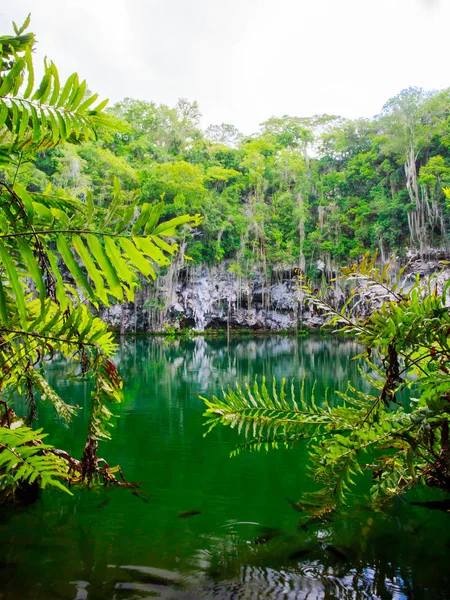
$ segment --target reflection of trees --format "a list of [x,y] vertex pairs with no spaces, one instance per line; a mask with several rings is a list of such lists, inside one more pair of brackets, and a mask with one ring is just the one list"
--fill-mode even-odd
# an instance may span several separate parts
[[351,361],[351,357],[357,354],[360,348],[355,342],[336,338],[300,338],[275,336],[265,338],[233,339],[227,344],[220,340],[200,338],[170,341],[162,338],[125,340],[122,344],[117,359],[118,364],[131,382],[138,373],[141,383],[160,377],[167,383],[181,380],[195,385],[194,395],[217,391],[217,385],[221,386],[263,375],[269,378],[276,377],[296,378],[299,382],[304,375],[310,384],[317,378],[319,392],[323,393],[327,387],[341,389],[345,388],[348,380],[359,380],[356,363]]
[[[266,599],[270,598],[333,599],[444,598],[450,583],[445,565],[448,554],[448,515],[402,505],[385,514],[354,506],[330,522],[305,530],[296,530],[297,516],[283,498],[303,485],[304,446],[263,456],[242,453],[237,460],[229,460],[228,453],[235,443],[234,431],[223,430],[204,440],[201,415],[205,407],[196,394],[215,395],[223,386],[258,375],[317,380],[316,398],[328,388],[345,388],[348,379],[358,382],[357,364],[349,359],[360,351],[354,342],[341,339],[270,336],[262,338],[219,339],[167,340],[160,338],[125,338],[116,358],[125,380],[125,401],[113,441],[107,447],[111,464],[121,463],[127,478],[143,480],[142,490],[148,492],[148,504],[124,490],[108,491],[109,505],[99,507],[104,496],[92,491],[77,493],[76,498],[46,497],[45,527],[37,528],[32,515],[13,527],[9,538],[7,559],[26,571],[29,578],[16,579],[6,590],[6,598],[75,598],[75,585],[66,584],[72,581],[87,582],[88,599],[122,600],[153,597],[150,592],[164,589],[163,598]],[[68,386],[72,401],[88,407],[89,385],[66,382],[67,363],[57,361],[50,375],[54,384]],[[177,586],[154,587],[147,570],[175,570],[183,575]],[[248,521],[279,527],[285,533],[258,547],[250,542],[262,534],[261,526]],[[195,508],[203,509],[200,519],[177,520],[177,513]],[[84,409],[76,421],[78,440],[83,440],[87,413]],[[326,550],[326,545],[338,547],[349,560],[341,560]],[[309,552],[296,561],[288,558],[301,548]],[[135,565],[135,570],[121,569],[119,565]],[[25,540],[37,547],[21,547]]]

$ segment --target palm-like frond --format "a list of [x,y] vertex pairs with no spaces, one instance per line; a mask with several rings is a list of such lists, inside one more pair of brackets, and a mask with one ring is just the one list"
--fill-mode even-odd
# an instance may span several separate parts
[[[115,346],[105,324],[92,314],[89,307],[109,306],[112,302],[133,302],[135,290],[146,279],[155,279],[158,268],[167,266],[178,250],[177,244],[169,241],[183,225],[195,226],[200,223],[200,215],[186,215],[161,223],[162,202],[142,202],[139,193],[124,196],[119,180],[115,177],[109,204],[99,208],[88,189],[83,200],[71,197],[61,190],[48,189],[43,193],[32,193],[22,186],[16,170],[11,180],[0,178],[0,294],[0,391],[17,390],[26,396],[29,406],[29,423],[36,417],[36,404],[39,398],[52,404],[60,417],[68,422],[77,411],[58,396],[45,379],[43,366],[56,352],[73,360],[78,367],[77,376],[94,381],[91,403],[91,412],[83,461],[83,476],[90,480],[95,469],[98,439],[109,439],[112,413],[109,406],[122,401],[122,382],[111,359]],[[97,128],[116,125],[104,111],[107,101],[99,102],[97,95],[88,92],[86,83],[73,74],[62,84],[54,62],[45,62],[43,79],[35,86],[32,56],[35,35],[24,33],[30,19],[21,28],[15,27],[15,36],[0,36],[0,162],[19,167],[22,159],[33,159],[35,152],[66,142],[80,142],[96,135]],[[23,469],[19,472],[24,479],[30,479]]]
[[[222,399],[205,400],[208,432],[219,424],[237,427],[247,440],[233,451],[273,449],[305,440],[309,443],[309,472],[318,489],[313,493],[303,494],[296,506],[297,510],[320,516],[345,501],[358,476],[366,469],[372,470],[372,499],[383,500],[402,493],[424,479],[442,487],[449,486],[446,448],[450,418],[448,410],[450,383],[450,314],[446,302],[450,281],[438,294],[436,280],[431,279],[426,288],[418,278],[407,293],[400,284],[401,273],[393,278],[390,264],[378,269],[374,260],[366,257],[361,265],[346,270],[347,276],[360,285],[340,312],[330,306],[305,283],[302,288],[312,303],[328,315],[330,324],[355,334],[368,349],[377,349],[379,364],[370,361],[371,352],[363,353],[370,371],[359,370],[361,374],[375,391],[367,394],[349,384],[346,393],[339,393],[341,404],[330,404],[325,397],[318,405],[313,395],[306,399],[304,381],[298,396],[292,384],[290,397],[286,394],[284,381],[268,390],[264,381],[227,390]],[[367,317],[357,318],[352,312],[352,300],[376,286],[385,290],[388,299]],[[422,396],[410,408],[398,403],[397,394],[414,386]]]
[[46,436],[41,429],[34,431],[27,427],[22,426],[14,429],[0,427],[0,492],[15,486],[21,482],[32,484],[36,480],[41,487],[54,486],[70,494],[72,493],[60,482],[68,479],[68,472],[67,463],[59,457],[51,452],[53,446],[41,442]]
[[270,392],[267,387],[265,377],[259,386],[257,379],[251,386],[248,382],[243,387],[238,384],[233,388],[229,387],[223,394],[223,400],[213,397],[212,401],[202,398],[208,408],[204,414],[208,419],[205,424],[208,428],[207,434],[219,423],[238,428],[239,433],[243,432],[246,437],[251,435],[257,439],[276,437],[280,429],[282,435],[302,435],[302,426],[311,424],[319,415],[321,419],[320,425],[329,425],[327,409],[319,407],[315,404],[313,394],[309,406],[305,403],[304,388],[303,384],[297,399],[295,389],[292,383],[289,396],[286,392],[286,380],[282,380],[279,387],[274,379]]
[[[314,392],[307,400],[303,384],[298,398],[292,385],[289,399],[285,391],[285,380],[279,387],[273,382],[272,391],[268,390],[264,379],[259,383],[227,389],[222,400],[215,397],[211,400],[203,399],[207,407],[205,414],[208,433],[218,424],[235,427],[248,439],[231,453],[233,457],[242,450],[256,451],[289,447],[301,441],[307,441],[310,447],[310,457],[309,470],[313,480],[321,487],[316,493],[303,495],[298,503],[298,509],[316,515],[323,514],[334,508],[338,502],[343,502],[354,481],[356,475],[361,474],[367,454],[394,436],[398,437],[397,444],[402,453],[409,448],[408,441],[401,436],[411,425],[410,416],[400,409],[393,421],[381,411],[378,397],[363,393],[349,385],[347,392],[341,395],[342,404],[334,407],[325,399],[319,407],[314,398]],[[395,467],[395,460],[390,466]]]
[[61,83],[58,71],[53,61],[44,63],[44,74],[39,84],[35,86],[35,76],[32,57],[32,51],[35,39],[33,34],[24,34],[23,26],[15,37],[7,36],[0,37],[0,47],[2,58],[0,70],[0,143],[0,157],[5,148],[1,146],[13,146],[16,152],[49,148],[67,140],[81,142],[95,136],[95,126],[112,124],[113,119],[103,111],[108,101],[98,102],[98,95],[88,93],[86,80],[80,81],[76,72],[69,76],[65,83]]

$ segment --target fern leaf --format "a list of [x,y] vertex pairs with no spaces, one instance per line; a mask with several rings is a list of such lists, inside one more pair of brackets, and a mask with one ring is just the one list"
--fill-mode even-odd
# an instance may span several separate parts
[[13,479],[14,483],[23,482],[33,483],[38,477],[43,488],[48,485],[56,487],[71,495],[71,493],[60,481],[67,479],[67,465],[62,459],[51,453],[52,446],[45,444],[41,441],[45,436],[40,428],[35,431],[23,426],[15,429],[0,427],[0,470],[8,474]]

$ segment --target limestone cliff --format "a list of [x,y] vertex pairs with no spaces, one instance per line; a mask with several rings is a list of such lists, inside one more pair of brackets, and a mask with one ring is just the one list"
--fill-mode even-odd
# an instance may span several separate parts
[[[101,313],[111,326],[123,333],[138,332],[163,331],[165,324],[178,328],[190,327],[199,331],[207,329],[225,329],[284,330],[304,327],[316,328],[324,324],[324,318],[306,304],[296,279],[294,269],[275,270],[269,279],[256,269],[251,277],[243,278],[230,271],[225,263],[218,266],[206,266],[175,268],[159,279],[156,289],[146,286],[137,293],[135,303],[114,306]],[[438,289],[442,291],[444,283],[450,279],[450,266],[443,266],[438,258],[427,260],[419,259],[413,260],[405,272],[405,286],[417,275],[424,280],[434,273],[438,273]],[[336,307],[343,303],[346,295],[339,282],[331,282],[328,293],[329,301]],[[370,305],[380,303],[385,291],[376,289],[367,294],[367,302],[359,310],[370,310]]]

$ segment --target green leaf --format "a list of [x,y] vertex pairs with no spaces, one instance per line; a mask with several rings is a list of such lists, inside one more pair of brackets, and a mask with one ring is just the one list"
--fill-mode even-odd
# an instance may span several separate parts
[[137,247],[145,254],[155,261],[158,265],[163,266],[170,264],[170,261],[156,245],[148,238],[135,238],[134,241]]
[[14,185],[14,190],[17,195],[24,204],[27,215],[31,222],[33,221],[34,213],[33,202],[31,197],[27,191],[20,183],[16,182]]
[[24,107],[23,106],[22,111],[22,112],[18,135],[21,139],[23,137],[28,125],[29,119],[29,115],[28,110]]
[[153,232],[158,222],[162,212],[164,208],[164,202],[160,202],[152,208],[152,212],[148,221],[145,227],[144,233],[147,235]]
[[115,233],[119,233],[121,232],[128,226],[132,219],[134,215],[135,211],[135,206],[133,205],[134,206],[129,206],[125,211],[124,216],[122,220],[118,222],[115,228]]
[[60,83],[58,71],[53,61],[50,64],[50,68],[53,79],[53,89],[52,94],[49,100],[49,105],[54,106],[58,99],[60,91]]
[[89,253],[85,247],[82,240],[79,235],[72,235],[72,241],[75,249],[81,258],[86,269],[95,286],[96,292],[98,296],[104,305],[109,306],[108,298],[106,293],[102,276],[95,265]]
[[90,190],[86,190],[86,208],[87,206],[86,215],[86,225],[89,226],[92,222],[94,216],[95,210],[95,205],[94,205],[92,192]]
[[[34,431],[22,425],[13,429],[5,427],[0,427],[0,465],[2,470],[10,474],[15,482],[23,481],[31,483],[39,478],[40,486],[44,488],[48,485],[55,486],[72,496],[72,493],[61,483],[60,479],[68,479],[67,465],[63,459],[50,452],[53,447],[41,442],[46,436],[41,429]],[[44,449],[45,455],[41,454]]]
[[43,104],[47,103],[48,97],[49,97],[52,90],[52,88],[54,80],[54,75],[50,62],[50,65],[46,66],[46,71],[49,77],[49,82],[42,95],[39,99],[39,104]]
[[123,302],[123,291],[115,270],[113,266],[96,236],[89,233],[86,237],[91,252],[95,258],[103,273],[110,287],[111,294],[119,300]]
[[77,285],[85,290],[92,302],[96,303],[97,298],[85,275],[75,260],[63,234],[59,234],[57,238],[57,248],[73,277]]
[[7,250],[2,242],[0,240],[0,259],[3,263],[17,304],[19,319],[24,327],[26,324],[27,313],[26,309],[23,289],[13,262],[9,256]]
[[40,119],[40,128],[42,132],[41,137],[44,137],[47,133],[47,126],[48,122],[46,114],[44,108],[40,107],[39,109]]
[[82,100],[84,96],[86,89],[86,80],[83,80],[78,89],[76,94],[75,95],[73,100],[70,104],[68,108],[70,111],[74,111],[78,107]]
[[[29,26],[31,17],[31,13],[30,12],[22,25],[17,31],[17,35],[20,36]],[[29,47],[30,46],[27,46],[27,50]]]
[[154,234],[167,235],[171,235],[173,234],[168,232],[174,232],[176,228],[180,225],[188,223],[199,224],[200,220],[199,214],[194,217],[187,215],[182,215],[184,216],[177,217],[165,222],[161,223],[153,232]]
[[92,112],[98,113],[102,111],[107,105],[109,101],[109,99],[105,99],[95,107],[94,107]]
[[151,237],[152,241],[157,245],[163,250],[173,255],[178,251],[178,244],[169,244],[163,240],[158,237],[158,236],[153,234]]
[[14,133],[14,132],[19,131],[18,130],[20,126],[20,112],[18,106],[16,102],[12,100],[10,100],[12,109],[11,124],[10,131]]
[[73,83],[73,87],[64,108],[67,110],[70,110],[70,107],[74,100],[78,92],[80,85],[78,75],[77,73]]
[[45,72],[43,77],[38,88],[33,95],[31,101],[40,100],[43,96],[48,94],[51,88],[51,73],[46,64],[45,67]]
[[36,143],[40,140],[42,136],[41,135],[40,120],[35,107],[32,103],[30,107],[33,131],[33,142]]
[[4,100],[0,99],[0,106],[1,104],[0,113],[0,127],[2,127],[5,122],[9,112],[9,108]]
[[16,81],[17,77],[19,77],[23,68],[24,68],[26,64],[25,59],[19,59],[14,65],[7,75],[3,80],[2,84],[0,86],[0,96],[6,96],[10,92],[14,85]]
[[58,208],[52,206],[50,210],[53,216],[58,223],[58,225],[62,228],[68,228],[69,226],[69,218],[66,212],[65,211]]
[[76,73],[72,73],[74,74],[70,75],[65,84],[62,91],[58,102],[56,106],[58,108],[62,107],[65,103],[75,82],[79,79]]
[[27,46],[25,53],[26,66],[28,73],[28,79],[27,86],[23,94],[23,98],[26,99],[31,95],[34,85],[34,70],[32,56],[31,47]]
[[151,214],[152,210],[152,206],[148,203],[144,203],[142,207],[141,212],[133,225],[131,231],[132,235],[137,234],[146,224]]
[[60,130],[59,123],[53,111],[49,109],[47,115],[49,118],[51,128],[52,132],[52,140],[54,145],[55,145],[59,142],[60,134]]
[[7,308],[7,303],[6,296],[1,278],[0,279],[0,316],[3,324],[9,327],[9,320]]
[[41,311],[43,311],[46,294],[46,290],[40,269],[34,257],[32,250],[24,238],[18,238],[18,247],[28,267],[30,276],[33,280],[38,291],[41,304]]
[[98,94],[94,94],[90,96],[77,108],[76,112],[80,114],[84,113],[89,106],[91,106],[98,98]]
[[69,137],[70,133],[70,129],[67,128],[68,120],[61,113],[61,111],[57,110],[55,111],[57,119],[59,123],[59,128],[61,137],[64,141]]
[[114,241],[110,236],[106,236],[104,241],[105,243],[105,249],[108,256],[112,264],[114,264],[117,270],[117,272],[121,280],[127,283],[131,288],[133,285],[134,279],[132,271],[128,267],[119,250],[116,246]]
[[129,259],[143,275],[155,279],[156,275],[148,260],[145,257],[135,246],[129,238],[120,238],[120,243],[124,251],[127,255]]

